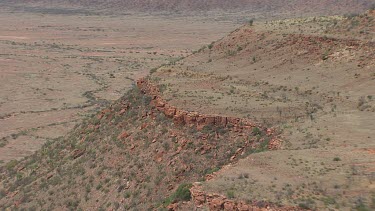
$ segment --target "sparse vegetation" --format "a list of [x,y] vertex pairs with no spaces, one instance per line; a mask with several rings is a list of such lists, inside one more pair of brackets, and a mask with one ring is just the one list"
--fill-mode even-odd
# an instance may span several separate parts
[[[372,81],[375,75],[371,72],[374,48],[372,41],[373,13],[369,12],[365,14],[341,16],[305,17],[255,23],[250,20],[227,36],[209,44],[208,40],[219,39],[222,32],[232,29],[226,18],[235,18],[237,23],[246,20],[233,14],[229,17],[212,18],[210,12],[199,25],[179,18],[176,22],[172,17],[164,22],[158,19],[127,16],[127,24],[121,25],[115,13],[111,17],[101,16],[100,21],[105,27],[98,26],[96,16],[80,16],[79,25],[68,22],[79,17],[72,14],[61,26],[62,15],[56,16],[46,25],[40,25],[40,17],[17,12],[20,17],[29,17],[27,29],[21,24],[14,24],[1,13],[4,24],[0,28],[7,32],[21,32],[25,37],[2,36],[0,61],[10,74],[13,84],[32,84],[14,90],[6,84],[0,107],[8,113],[0,114],[7,135],[0,140],[0,150],[26,149],[30,143],[36,145],[47,140],[41,149],[21,160],[24,155],[10,155],[15,159],[7,163],[0,161],[0,209],[41,210],[84,210],[94,208],[100,210],[165,210],[170,205],[186,210],[193,209],[190,188],[198,184],[206,194],[217,193],[235,202],[242,201],[262,208],[287,206],[313,210],[372,210],[375,204],[368,172],[372,167],[373,114],[375,110]],[[145,75],[151,69],[148,78],[159,87],[160,95],[147,95],[136,87],[136,79]],[[345,3],[337,3],[334,11],[357,12],[358,5],[349,10]],[[46,30],[55,36],[53,41],[42,33]],[[175,32],[174,23],[184,25]],[[29,96],[27,101],[20,100],[20,96]],[[50,14],[44,14],[42,18],[51,18]],[[205,200],[202,209],[210,205]],[[201,26],[207,27],[202,33]],[[161,97],[165,101],[156,102]]]

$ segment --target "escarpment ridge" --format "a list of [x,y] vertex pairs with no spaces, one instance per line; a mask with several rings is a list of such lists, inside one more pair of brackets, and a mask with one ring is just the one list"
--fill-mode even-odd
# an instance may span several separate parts
[[[216,115],[211,115],[203,114],[196,112],[181,110],[169,104],[162,98],[158,87],[149,80],[145,78],[142,78],[137,81],[137,85],[140,90],[144,93],[150,95],[152,98],[152,102],[156,107],[160,111],[164,113],[167,117],[173,118],[174,122],[180,124],[185,124],[191,126],[195,125],[199,130],[206,126],[231,127],[233,127],[240,130],[245,129],[251,129],[255,127],[263,128],[261,124],[254,123],[246,119]],[[271,132],[271,130],[268,131]]]
[[272,204],[273,203],[269,203],[262,201],[256,201],[252,202],[238,201],[232,199],[228,199],[228,197],[219,194],[211,193],[206,193],[201,187],[199,182],[194,183],[190,190],[192,196],[192,200],[196,208],[200,208],[206,206],[212,211],[217,211],[221,210],[228,211],[243,211],[247,210],[258,211],[297,211],[306,210],[299,207],[288,206],[284,206],[278,207]]
[[144,94],[151,96],[151,103],[155,106],[157,110],[165,114],[167,117],[172,118],[175,123],[178,124],[186,125],[190,127],[195,126],[198,130],[202,130],[205,127],[216,127],[233,128],[233,132],[240,132],[247,131],[251,133],[252,130],[261,130],[266,132],[267,136],[272,137],[268,144],[268,149],[277,149],[281,147],[281,140],[276,134],[275,129],[271,128],[267,128],[257,123],[251,122],[250,120],[239,118],[216,115],[203,114],[198,112],[192,111],[188,111],[179,109],[169,104],[161,96],[159,88],[149,80],[146,78],[142,78],[137,81],[137,86],[142,92]]

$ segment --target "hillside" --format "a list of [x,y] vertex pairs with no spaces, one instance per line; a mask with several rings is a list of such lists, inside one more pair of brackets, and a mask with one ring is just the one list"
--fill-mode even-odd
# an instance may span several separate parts
[[187,1],[181,0],[160,0],[156,1],[152,0],[112,0],[108,1],[100,0],[95,1],[87,0],[70,1],[56,0],[33,0],[29,1],[19,0],[14,1],[4,0],[2,2],[23,6],[54,7],[58,6],[63,7],[69,7],[74,8],[79,7],[87,9],[109,9],[112,11],[152,11],[157,12],[164,11],[172,13],[176,12],[207,11],[217,10],[230,11],[245,11],[255,13],[264,13],[268,12],[273,13],[277,13],[292,16],[303,16],[317,14],[326,15],[341,14],[357,12],[362,12],[370,7],[371,4],[375,3],[373,0],[343,0],[339,1],[333,0],[314,0],[310,1],[298,0],[233,0],[229,1],[223,0],[191,0]]
[[240,153],[250,153],[266,150],[270,141],[274,135],[266,134],[263,128],[254,125],[247,129],[241,126],[225,124],[219,127],[208,123],[202,125],[199,129],[192,125],[188,127],[170,119],[162,112],[158,111],[158,105],[149,94],[135,87],[114,104],[88,119],[78,126],[65,138],[46,143],[43,148],[33,155],[19,162],[14,161],[9,163],[1,169],[0,198],[0,208],[55,209],[67,209],[76,210],[101,209],[142,210],[162,208],[173,202],[190,199],[190,194],[185,194],[172,195],[179,188],[188,193],[189,183],[205,179],[206,175],[218,170],[222,166],[234,161],[240,157]]
[[[298,206],[311,209],[324,210],[332,209],[339,210],[370,210],[374,208],[374,180],[375,118],[374,84],[375,74],[374,11],[359,16],[307,18],[273,21],[244,26],[222,39],[202,48],[194,54],[170,66],[164,66],[153,72],[151,78],[163,87],[163,96],[170,105],[180,108],[215,115],[226,115],[249,119],[267,126],[279,128],[283,142],[280,150],[253,154],[233,165],[218,172],[216,177],[197,186],[198,198],[194,203],[213,208],[213,203],[220,207],[227,203],[232,205],[241,201],[266,201],[281,205]],[[216,195],[215,201],[208,195]]]
[[372,34],[375,15],[373,11],[362,15],[350,17],[333,16],[250,23],[234,31],[225,37],[184,58],[151,70],[151,75],[140,79],[134,87],[120,99],[78,125],[66,136],[47,143],[33,155],[18,162],[12,161],[0,169],[0,209],[89,210],[260,210],[375,210],[374,170],[375,166],[375,95],[375,45]]

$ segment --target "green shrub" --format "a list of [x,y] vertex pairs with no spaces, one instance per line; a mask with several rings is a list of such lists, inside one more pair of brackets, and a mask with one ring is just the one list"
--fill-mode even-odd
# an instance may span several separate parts
[[230,190],[228,190],[226,194],[229,199],[233,199],[234,197],[234,192]]
[[193,186],[192,185],[188,183],[184,183],[186,184],[181,184],[177,189],[174,195],[175,202],[176,201],[189,201],[191,198],[191,194],[189,189]]
[[210,174],[211,174],[218,171],[219,170],[221,169],[219,167],[215,167],[213,168],[209,168],[204,171],[204,173],[205,175]]
[[188,183],[184,183],[180,185],[179,186],[174,194],[173,194],[169,197],[165,199],[163,203],[165,207],[166,206],[170,204],[173,203],[175,203],[181,201],[189,201],[191,198],[191,194],[189,189],[192,187],[192,184]]
[[156,72],[158,68],[153,68],[150,70],[150,74],[152,74]]
[[248,21],[248,24],[251,26],[253,26],[254,20],[252,19]]
[[334,204],[336,204],[336,202],[334,198],[330,197],[326,197],[322,199],[322,200],[326,206]]
[[299,207],[303,209],[314,210],[315,205],[315,201],[311,200],[313,199],[307,198],[309,199],[302,199],[302,200],[298,205]]
[[0,192],[0,199],[1,199],[6,196],[6,191],[3,189],[1,189]]
[[342,160],[338,157],[336,157],[332,160],[335,161],[340,161]]
[[254,136],[259,135],[263,134],[262,133],[262,132],[258,127],[254,127],[252,131],[252,133]]
[[355,208],[357,211],[370,211],[370,209],[361,201],[358,203],[357,204]]

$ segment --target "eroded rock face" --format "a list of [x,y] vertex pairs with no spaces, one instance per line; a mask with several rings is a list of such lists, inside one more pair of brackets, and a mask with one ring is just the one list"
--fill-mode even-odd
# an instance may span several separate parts
[[[241,135],[241,132],[251,132],[254,127],[261,129],[266,135],[272,138],[268,145],[268,149],[273,150],[281,148],[281,140],[276,138],[274,129],[266,128],[259,124],[254,123],[247,119],[244,119],[232,117],[228,117],[216,115],[209,115],[203,114],[196,112],[192,112],[179,109],[173,106],[168,104],[168,102],[163,99],[157,86],[150,81],[144,78],[142,78],[137,81],[137,86],[141,91],[144,94],[151,96],[151,104],[159,111],[165,114],[166,117],[173,119],[174,123],[181,125],[186,125],[190,127],[195,127],[200,130],[207,126],[214,127],[225,127],[237,132]],[[234,160],[243,151],[239,151],[230,159]],[[201,152],[201,155],[205,153],[204,148]]]
[[137,85],[140,90],[145,94],[152,96],[152,100],[151,102],[158,110],[162,112],[168,117],[173,119],[175,123],[180,124],[185,124],[189,126],[196,126],[200,130],[206,126],[229,127],[233,127],[239,130],[245,129],[249,130],[255,127],[263,128],[261,125],[250,122],[249,120],[231,117],[218,116],[201,114],[197,112],[192,112],[181,110],[175,107],[170,105],[162,98],[158,88],[148,80],[143,78],[137,81]]
[[262,203],[253,202],[250,204],[243,201],[237,201],[229,199],[222,195],[218,194],[209,194],[204,192],[200,183],[197,182],[193,184],[192,188],[190,190],[192,198],[192,202],[194,203],[195,208],[207,208],[212,211],[223,211],[221,210],[228,211],[300,211],[305,210],[298,207],[294,207],[288,206],[278,207],[269,203],[262,202]]

